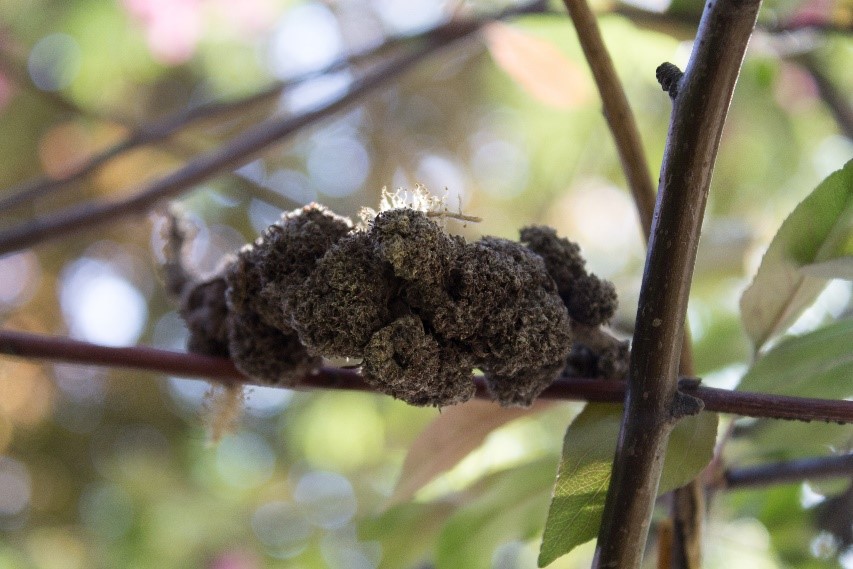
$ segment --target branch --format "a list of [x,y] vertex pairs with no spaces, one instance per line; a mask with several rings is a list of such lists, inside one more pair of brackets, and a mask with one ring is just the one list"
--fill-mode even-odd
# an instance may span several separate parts
[[[165,350],[142,346],[128,347],[107,347],[73,339],[0,329],[0,353],[15,357],[158,372],[176,376],[202,378],[228,385],[243,384],[263,385],[241,374],[229,359]],[[683,378],[680,384],[682,391],[703,400],[706,410],[760,418],[853,423],[853,401],[836,401],[743,392],[703,387],[697,379]],[[557,380],[541,394],[540,398],[554,400],[573,400],[595,402],[624,402],[626,387],[625,381],[578,378]],[[354,369],[323,368],[316,373],[304,376],[297,389],[338,389],[364,391],[373,391]],[[490,399],[482,377],[474,377],[478,398]]]
[[706,4],[690,60],[676,96],[662,168],[653,229],[641,288],[626,404],[596,551],[596,566],[606,568],[637,569],[641,564],[669,435],[677,420],[689,410],[690,396],[678,392],[677,376],[686,310],[702,219],[722,129],[747,43],[754,26],[760,0],[718,0]]
[[[586,0],[564,0],[576,30],[587,61],[591,69],[601,96],[607,121],[615,142],[640,220],[645,240],[649,240],[654,212],[655,194],[644,150],[635,119],[598,27],[597,22]],[[704,508],[703,493],[698,480],[694,480],[691,484],[674,491],[672,513],[673,521],[672,548],[670,569],[698,569],[701,549],[700,541],[702,514]],[[690,376],[694,374],[692,343],[688,329],[685,325],[682,337],[679,370],[681,376]]]
[[815,57],[811,54],[806,53],[790,59],[797,63],[810,74],[817,87],[821,100],[826,104],[843,134],[849,139],[853,140],[853,110],[846,95],[840,92],[822,69]]
[[[680,39],[688,39],[699,22],[695,15],[684,11],[654,12],[626,4],[618,4],[607,12],[623,16],[638,25],[665,32]],[[836,22],[823,18],[794,18],[787,21],[772,23],[768,22],[758,23],[756,27],[766,34],[777,35],[803,31],[845,35],[853,33],[853,24],[846,22]]]
[[346,108],[366,94],[383,86],[412,68],[426,57],[474,34],[490,21],[539,10],[542,2],[538,1],[510,8],[488,18],[451,22],[442,27],[442,33],[433,36],[421,46],[402,56],[373,70],[354,82],[345,93],[300,115],[267,121],[239,135],[219,148],[196,158],[171,174],[146,186],[134,195],[124,200],[102,204],[85,204],[33,220],[0,233],[0,255],[27,247],[99,224],[131,215],[144,213],[159,201],[172,197],[217,174],[240,166],[250,161],[255,155],[306,127]]
[[373,58],[397,46],[404,44],[444,37],[452,24],[443,24],[418,34],[391,38],[380,44],[342,57],[319,69],[307,72],[282,82],[277,82],[255,93],[229,101],[215,101],[178,112],[138,128],[123,140],[103,150],[61,177],[56,178],[42,177],[35,178],[6,189],[0,203],[0,211],[23,205],[39,198],[47,196],[60,189],[91,174],[105,164],[124,154],[141,146],[153,144],[165,139],[197,122],[235,114],[278,97],[284,92],[309,80]]
[[595,80],[603,102],[604,114],[613,136],[626,178],[637,208],[646,240],[649,238],[655,200],[655,192],[649,172],[649,168],[636,123],[627,99],[599,30],[596,19],[585,0],[563,0],[573,22],[580,43]]
[[853,473],[853,453],[836,456],[803,459],[767,464],[755,467],[731,469],[725,471],[720,479],[715,481],[714,485],[726,489],[744,488],[776,484],[797,483],[807,479],[824,479],[838,477],[850,477]]

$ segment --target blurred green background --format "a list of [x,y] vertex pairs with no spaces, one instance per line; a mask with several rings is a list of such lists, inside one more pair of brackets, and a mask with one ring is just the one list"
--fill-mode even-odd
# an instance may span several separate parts
[[[38,364],[4,357],[0,359],[0,568],[72,569],[93,567],[250,569],[264,567],[322,568],[429,567],[435,540],[472,541],[494,568],[533,567],[550,489],[535,486],[533,507],[518,511],[488,498],[501,487],[491,480],[522,464],[553,475],[564,429],[580,406],[566,403],[522,419],[492,434],[481,448],[419,495],[418,515],[389,527],[383,539],[365,539],[356,526],[383,510],[411,441],[439,413],[368,394],[247,388],[246,414],[236,432],[211,445],[204,428],[209,386],[201,381],[82,366]],[[641,233],[596,92],[569,21],[560,12],[489,27],[481,40],[468,41],[427,60],[401,80],[275,147],[234,173],[198,185],[179,199],[197,228],[188,261],[201,274],[214,271],[220,258],[250,241],[282,212],[315,200],[353,218],[362,206],[376,206],[381,189],[424,185],[483,222],[451,228],[472,239],[485,234],[514,238],[523,225],[545,222],[581,245],[593,271],[615,282],[622,302],[613,330],[630,336],[644,257]],[[0,164],[0,198],[24,180],[43,174],[57,178],[141,125],[208,101],[241,97],[397,35],[416,33],[456,16],[493,12],[502,2],[355,0],[292,2],[273,0],[3,1],[0,11]],[[818,182],[853,156],[853,144],[839,129],[810,68],[826,76],[849,106],[853,84],[853,6],[846,0],[766,0],[759,20],[765,28],[822,22],[848,31],[757,32],[750,46],[722,141],[700,248],[689,315],[699,372],[710,385],[734,387],[752,357],[738,317],[737,300],[781,220]],[[158,277],[162,243],[155,220],[137,216],[0,258],[0,319],[6,328],[70,336],[107,345],[145,344],[181,350],[186,332]],[[782,486],[713,496],[706,536],[708,568],[821,567],[853,566],[853,555],[814,523],[821,504],[845,489],[844,484]],[[164,143],[132,151],[57,193],[0,212],[3,228],[80,201],[119,198],[266,117],[297,113],[344,89],[362,69],[355,64],[307,82],[269,101],[184,130]],[[685,65],[701,3],[679,0],[672,6],[653,1],[637,6],[647,16],[638,19],[625,5],[599,4],[601,27],[639,123],[654,178],[663,152],[671,104],[653,77],[662,60]],[[810,429],[831,429],[838,440],[850,439],[841,426],[800,425],[797,439],[736,438],[726,455],[735,465],[809,454]],[[807,329],[850,306],[851,283],[835,280],[797,326]],[[452,514],[492,503],[485,537],[463,523],[444,525]],[[553,564],[559,568],[589,567],[590,544]],[[764,423],[742,422],[747,433]]]

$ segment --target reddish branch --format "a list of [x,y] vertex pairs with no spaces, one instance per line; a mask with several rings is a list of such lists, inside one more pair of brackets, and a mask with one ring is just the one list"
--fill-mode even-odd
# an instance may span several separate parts
[[[252,380],[242,375],[228,359],[165,350],[142,346],[130,347],[107,347],[72,339],[0,329],[0,354],[24,358],[152,371],[177,376],[204,378],[224,384],[253,384]],[[853,423],[853,402],[825,400],[742,392],[704,387],[696,379],[682,379],[681,390],[703,400],[707,410],[763,418]],[[620,402],[624,400],[626,387],[623,381],[578,378],[558,380],[542,394],[542,398],[556,400],[576,400],[596,402]],[[301,388],[337,389],[371,391],[355,370],[332,368],[324,368],[302,379]],[[475,377],[479,398],[489,398],[483,380]]]
[[717,486],[730,489],[735,488],[744,488],[774,484],[796,483],[806,480],[824,479],[838,477],[848,477],[853,475],[853,453],[844,455],[803,459],[762,465],[754,467],[731,469],[724,472],[722,478],[716,482]]

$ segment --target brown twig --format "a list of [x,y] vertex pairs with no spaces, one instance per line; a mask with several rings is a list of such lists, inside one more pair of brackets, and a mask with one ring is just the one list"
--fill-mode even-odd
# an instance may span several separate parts
[[[227,385],[254,384],[253,380],[242,375],[229,359],[165,350],[142,346],[126,347],[107,347],[67,338],[0,329],[0,354],[23,358],[151,371],[177,376],[204,378]],[[762,418],[853,423],[853,402],[825,400],[742,392],[704,387],[695,379],[684,378],[680,381],[682,390],[704,401],[706,410]],[[580,378],[556,380],[540,397],[553,400],[574,400],[596,402],[621,402],[625,399],[626,385],[624,381]],[[316,373],[306,376],[299,385],[300,389],[336,389],[373,391],[354,369],[323,368]],[[474,377],[479,398],[489,398],[483,378]]]
[[687,303],[704,209],[722,129],[747,43],[754,26],[760,0],[719,0],[706,4],[688,67],[680,83],[674,106],[662,169],[654,224],[641,288],[626,404],[596,551],[597,567],[635,569],[641,564],[669,435],[678,419],[697,410],[697,400],[678,391],[677,376]]
[[0,254],[28,247],[44,241],[57,238],[99,224],[131,215],[144,213],[161,200],[172,197],[217,174],[240,166],[251,160],[256,154],[302,129],[346,108],[367,92],[380,87],[410,68],[438,46],[431,43],[430,48],[423,48],[397,61],[385,65],[356,82],[342,95],[329,102],[297,116],[265,122],[243,133],[217,149],[193,159],[183,167],[145,187],[129,198],[111,203],[85,204],[52,215],[34,219],[14,228],[0,232]]
[[838,477],[850,477],[853,473],[853,453],[842,455],[802,459],[762,465],[754,467],[729,469],[725,471],[720,479],[714,482],[716,486],[726,489],[735,489],[776,484],[798,483],[807,480],[824,479]]
[[605,117],[612,133],[627,181],[637,207],[646,240],[649,238],[655,201],[655,191],[637,126],[626,96],[617,75],[612,61],[603,41],[595,16],[585,0],[564,0],[577,33],[579,41],[591,70],[602,99]]
[[217,174],[243,165],[259,153],[298,131],[350,106],[366,94],[383,86],[412,68],[426,57],[474,34],[490,21],[541,10],[542,2],[537,1],[507,9],[490,17],[451,22],[442,28],[441,32],[407,54],[382,65],[355,81],[345,93],[300,115],[267,121],[240,134],[224,145],[192,160],[183,167],[143,188],[127,199],[110,203],[85,204],[29,221],[19,226],[0,232],[0,255],[72,233],[94,225],[145,212],[161,200],[172,197]]
[[[618,4],[608,13],[619,14],[639,25],[661,31],[665,31],[687,40],[700,21],[694,14],[683,11],[655,12],[625,4]],[[785,34],[793,32],[806,31],[837,34],[853,34],[853,26],[848,22],[834,22],[827,19],[815,19],[795,18],[787,21],[758,23],[756,27],[766,34]]]
[[235,114],[276,98],[288,90],[309,80],[373,58],[405,43],[412,43],[442,35],[449,24],[444,24],[415,35],[391,38],[380,44],[342,57],[319,69],[301,74],[286,81],[278,82],[247,96],[228,101],[215,101],[181,111],[137,128],[123,140],[103,150],[62,176],[57,178],[39,177],[24,182],[3,191],[4,197],[0,201],[0,211],[19,206],[48,195],[72,183],[88,176],[110,161],[138,147],[157,143],[198,122]]
[[790,59],[798,64],[809,73],[814,81],[821,99],[826,104],[836,121],[842,133],[849,139],[853,140],[853,110],[846,95],[840,92],[823,70],[813,54],[805,53]]
[[[649,239],[654,212],[655,192],[638,128],[625,93],[598,28],[597,22],[586,0],[564,0],[573,22],[581,45],[600,92],[607,121],[615,142],[640,220],[645,240]],[[698,480],[689,485],[675,491],[673,499],[672,551],[663,552],[673,561],[670,569],[698,569],[701,552],[700,542],[703,502]],[[679,371],[682,376],[694,375],[692,342],[686,325],[682,339]]]

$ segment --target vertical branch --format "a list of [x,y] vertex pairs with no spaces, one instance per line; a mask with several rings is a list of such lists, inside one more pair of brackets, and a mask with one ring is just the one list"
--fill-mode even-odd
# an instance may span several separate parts
[[670,562],[667,569],[699,569],[701,565],[701,532],[705,511],[705,504],[704,487],[701,478],[695,478],[686,485],[672,492],[671,517],[672,535],[669,554]]
[[704,210],[721,133],[746,46],[754,26],[760,0],[710,0],[705,7],[690,61],[684,75],[666,76],[674,103],[639,303],[626,405],[596,552],[597,567],[628,569],[638,568],[641,563],[669,435],[678,419],[701,409],[700,401],[677,391],[677,376],[687,303]]
[[[655,193],[646,158],[635,119],[598,27],[596,18],[585,0],[563,0],[573,21],[579,41],[592,72],[603,103],[605,117],[614,139],[639,217],[645,240],[649,240],[654,212]],[[660,565],[672,569],[698,569],[701,550],[699,541],[704,503],[699,481],[695,480],[687,486],[674,492],[672,513],[673,523],[666,553],[668,560],[670,552],[672,563],[661,558]],[[681,347],[679,374],[683,376],[694,376],[692,344],[689,331],[685,326]]]

